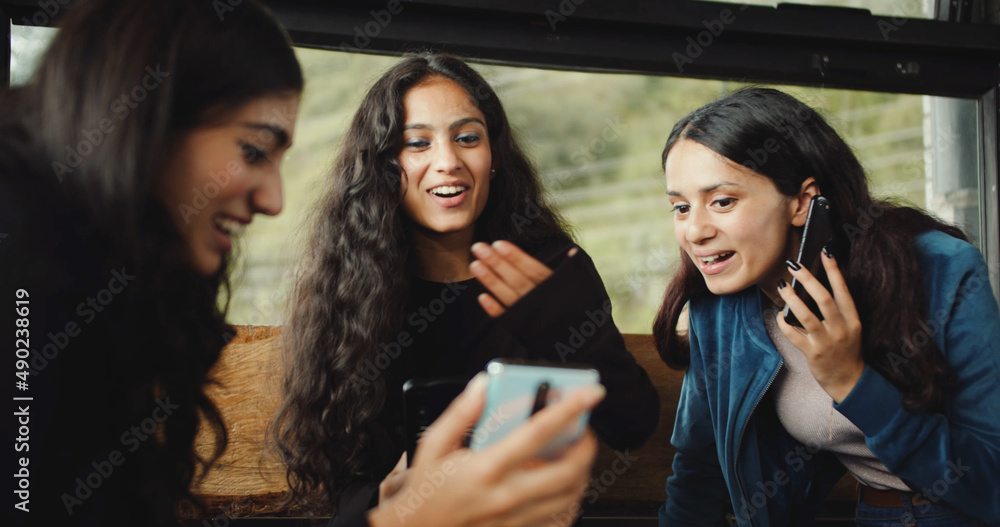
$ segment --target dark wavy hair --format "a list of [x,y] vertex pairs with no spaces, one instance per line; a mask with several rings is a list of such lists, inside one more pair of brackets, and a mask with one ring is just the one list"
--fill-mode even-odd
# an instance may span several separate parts
[[[830,199],[843,225],[838,242],[849,260],[840,264],[863,324],[862,351],[864,360],[888,379],[903,393],[906,406],[912,410],[942,410],[951,377],[944,358],[931,339],[924,347],[911,343],[911,336],[917,334],[926,308],[918,259],[913,258],[914,237],[929,230],[938,230],[965,241],[964,232],[912,207],[874,198],[870,193],[866,173],[848,145],[818,113],[795,98],[777,90],[753,87],[733,92],[692,112],[673,126],[662,155],[663,166],[672,147],[681,139],[694,141],[736,163],[742,164],[771,180],[783,195],[797,196],[805,179],[814,177],[822,194]],[[682,253],[680,269],[669,284],[662,305],[653,324],[654,343],[664,363],[675,369],[685,369],[691,361],[687,339],[675,327],[687,301],[710,293],[698,268]],[[904,363],[893,365],[888,355],[905,345],[913,344],[913,357]],[[767,142],[769,156],[760,162],[749,159],[749,152],[761,151]]]
[[[134,337],[134,341],[104,343],[122,371],[123,398],[105,401],[102,410],[123,426],[142,422],[157,406],[156,400],[167,397],[179,407],[157,430],[157,441],[148,441],[128,459],[128,466],[140,466],[142,479],[127,486],[133,495],[114,497],[147,525],[176,523],[176,504],[185,500],[198,504],[189,488],[198,472],[204,473],[228,445],[221,415],[203,390],[211,368],[234,331],[224,320],[228,296],[228,272],[226,264],[212,277],[197,275],[185,258],[181,238],[155,188],[178,140],[194,129],[216,123],[250,101],[266,95],[302,92],[303,76],[287,35],[267,10],[254,0],[248,0],[232,10],[217,13],[212,3],[201,0],[151,2],[128,0],[87,0],[73,7],[61,22],[61,28],[28,84],[8,95],[22,113],[21,122],[39,156],[52,162],[42,179],[53,179],[51,188],[86,219],[86,231],[106,244],[99,253],[116,269],[122,265],[140,279],[129,287],[122,302],[129,308],[115,310],[129,323],[113,336],[117,339]],[[216,439],[214,451],[204,458],[193,447],[199,423],[208,427]],[[98,139],[95,131],[109,123],[115,128]],[[72,375],[107,376],[107,371],[80,371]],[[226,301],[219,302],[220,291],[226,291]]]
[[530,252],[547,242],[571,240],[558,216],[544,203],[538,174],[517,143],[498,96],[481,75],[457,57],[435,54],[420,54],[404,58],[373,84],[354,117],[330,176],[329,190],[318,206],[306,261],[290,299],[290,329],[284,333],[289,356],[284,379],[284,397],[273,426],[273,434],[287,468],[288,481],[295,500],[328,500],[333,504],[346,486],[360,478],[384,476],[386,460],[378,458],[378,444],[386,444],[389,425],[378,420],[387,396],[384,375],[369,384],[352,381],[363,377],[363,360],[372,358],[401,329],[410,282],[406,272],[411,256],[409,222],[402,209],[402,171],[398,158],[403,146],[404,98],[409,90],[432,77],[444,77],[461,85],[484,115],[495,169],[486,206],[476,223],[475,240],[511,240]]

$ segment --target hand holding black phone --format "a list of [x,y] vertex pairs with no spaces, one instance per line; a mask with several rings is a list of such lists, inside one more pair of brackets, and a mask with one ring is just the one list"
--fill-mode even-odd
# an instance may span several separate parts
[[[824,247],[832,253],[840,265],[844,265],[844,252],[837,240],[834,229],[838,224],[835,213],[829,200],[821,195],[816,195],[811,200],[796,261],[820,281],[827,290],[832,291],[821,260],[821,253]],[[819,319],[824,320],[819,307],[797,279],[793,278],[791,284],[794,292]],[[786,323],[796,327],[802,328],[802,324],[791,311],[790,306],[786,305],[783,311],[783,316]]]

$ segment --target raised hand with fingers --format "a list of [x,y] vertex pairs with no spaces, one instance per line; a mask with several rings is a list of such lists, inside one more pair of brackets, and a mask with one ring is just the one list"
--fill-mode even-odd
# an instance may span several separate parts
[[782,282],[778,283],[778,293],[801,323],[802,330],[787,324],[782,316],[778,315],[778,325],[782,332],[806,357],[811,372],[822,388],[838,403],[848,396],[866,367],[861,351],[862,327],[856,306],[837,263],[830,252],[824,249],[822,261],[832,289],[832,295],[808,270],[789,260],[787,264],[791,273],[812,297],[820,309],[824,320],[818,318],[795,293],[793,289]]
[[[491,245],[481,242],[472,245],[472,251],[476,258],[470,265],[470,270],[491,294],[483,293],[478,298],[480,304],[490,316],[497,317],[503,314],[505,310],[527,294],[538,285],[552,275],[551,269],[512,243],[500,239]],[[576,254],[578,250],[575,246],[567,252],[570,257]]]

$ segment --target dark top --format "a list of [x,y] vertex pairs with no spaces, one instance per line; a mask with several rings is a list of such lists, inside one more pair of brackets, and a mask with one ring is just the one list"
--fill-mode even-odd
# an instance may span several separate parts
[[[184,360],[185,354],[169,348],[168,330],[199,327],[192,319],[202,314],[190,306],[171,315],[169,327],[155,327],[155,313],[179,304],[148,294],[151,275],[136,269],[111,238],[96,231],[92,217],[82,209],[71,185],[59,182],[45,157],[38,154],[24,128],[13,122],[0,123],[0,300],[0,327],[4,328],[6,387],[4,394],[11,407],[4,420],[5,442],[14,449],[4,456],[6,474],[26,473],[28,477],[13,480],[14,490],[25,490],[6,506],[7,525],[176,525],[174,509],[181,490],[159,426],[181,430],[198,422],[194,404],[174,392],[154,398],[150,381],[164,371],[189,370],[178,375],[193,382],[199,366]],[[25,357],[26,364],[16,364],[16,352]],[[215,335],[221,349],[222,331]],[[189,290],[182,281],[177,289]]]
[[[104,270],[109,276],[100,282],[100,246],[81,243],[88,238],[80,212],[73,209],[42,160],[32,154],[23,130],[4,126],[0,138],[0,296],[5,304],[0,320],[6,333],[5,346],[28,350],[26,370],[9,360],[7,364],[15,367],[12,373],[29,372],[9,382],[5,399],[22,396],[31,400],[15,401],[4,422],[8,444],[23,444],[8,459],[8,470],[14,475],[27,462],[25,482],[15,481],[15,488],[26,483],[28,492],[17,497],[12,515],[16,525],[119,524],[134,516],[124,507],[117,507],[118,496],[128,495],[127,485],[135,476],[140,463],[113,456],[112,452],[127,453],[116,436],[122,434],[120,418],[104,411],[103,400],[123,396],[116,378],[116,350],[94,345],[101,335],[110,335],[109,316],[125,307],[104,296],[106,307],[95,296],[108,287],[112,267]],[[102,312],[87,304],[88,297],[95,299]],[[14,307],[28,308],[17,314]],[[20,420],[9,417],[18,411]],[[15,328],[21,330],[15,343]]]
[[412,342],[399,350],[399,356],[390,363],[387,372],[387,393],[398,395],[388,398],[382,414],[385,421],[396,424],[396,447],[385,451],[383,471],[377,481],[360,482],[348,488],[339,502],[340,515],[331,522],[332,526],[364,525],[364,511],[376,504],[378,483],[395,465],[404,449],[402,398],[402,384],[410,378],[454,377],[466,382],[495,357],[516,358],[589,365],[598,370],[608,395],[592,414],[591,424],[600,439],[617,450],[635,449],[644,443],[656,429],[660,412],[659,397],[647,374],[626,348],[624,341],[611,316],[611,302],[591,258],[582,250],[572,257],[564,257],[569,246],[556,249],[554,259],[535,254],[553,269],[554,274],[495,319],[488,316],[478,303],[477,296],[486,290],[476,279],[450,284],[435,283],[411,277],[411,292],[405,313],[406,324],[396,342]]

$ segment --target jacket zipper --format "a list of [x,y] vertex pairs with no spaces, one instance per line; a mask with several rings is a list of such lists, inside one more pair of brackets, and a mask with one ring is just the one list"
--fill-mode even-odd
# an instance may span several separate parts
[[[744,503],[748,503],[742,485],[739,467],[739,456],[741,455],[742,443],[746,428],[756,409],[774,381],[779,373],[783,364],[783,359],[779,361],[778,367],[774,372],[764,390],[757,400],[741,429],[737,445],[737,454],[734,459],[734,471],[740,495]],[[755,526],[752,516],[748,514],[748,520],[751,527]],[[734,511],[737,509],[734,505]]]

